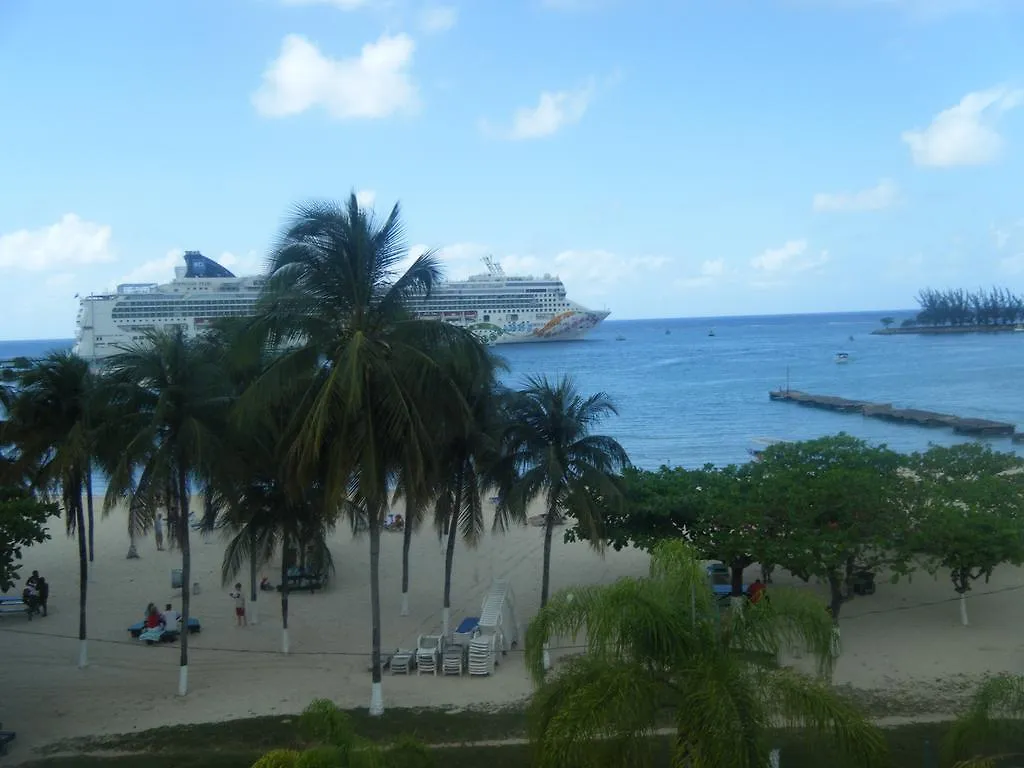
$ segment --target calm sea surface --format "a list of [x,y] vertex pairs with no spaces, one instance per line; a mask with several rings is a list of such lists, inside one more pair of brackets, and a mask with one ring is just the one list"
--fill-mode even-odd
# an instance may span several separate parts
[[[654,468],[666,462],[691,467],[746,461],[756,438],[805,439],[841,431],[905,451],[926,448],[929,442],[948,444],[961,440],[950,431],[897,425],[856,415],[831,413],[768,400],[768,390],[784,387],[788,378],[792,389],[1013,422],[1024,430],[1024,333],[955,336],[870,336],[885,312],[734,318],[606,321],[586,341],[502,346],[498,349],[510,365],[509,383],[518,383],[526,374],[574,375],[585,394],[600,389],[613,396],[621,415],[608,421],[601,430],[618,438],[638,466]],[[70,347],[70,340],[0,342],[0,359],[43,354],[48,349]],[[849,352],[851,362],[840,366],[833,361],[837,352]],[[1000,450],[1013,450],[1009,439],[993,439],[992,444]]]

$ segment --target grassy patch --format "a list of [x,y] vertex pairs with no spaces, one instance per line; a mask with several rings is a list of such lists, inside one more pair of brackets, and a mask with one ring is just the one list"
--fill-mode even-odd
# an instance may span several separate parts
[[[74,756],[52,756],[27,764],[26,768],[179,768],[249,768],[262,753],[276,747],[300,747],[294,718],[257,718],[226,723],[157,729],[133,735],[62,744],[61,750],[80,752]],[[435,710],[392,710],[383,718],[369,719],[364,712],[351,713],[361,733],[383,743],[401,733],[415,733],[425,742],[436,744],[491,740],[521,736],[526,722],[522,710],[442,712]],[[949,723],[920,723],[885,729],[894,768],[939,768],[939,748]],[[436,749],[437,764],[446,768],[531,768],[530,746],[520,744],[501,746],[451,746]],[[781,749],[784,768],[845,768],[852,765],[819,739],[796,731],[778,731],[771,741]],[[1017,722],[999,742],[986,745],[989,752],[1024,754],[1024,723]],[[669,739],[660,739],[658,768],[668,768]],[[97,751],[133,752],[122,756],[105,756]]]
[[[131,734],[65,740],[46,746],[41,754],[146,753],[154,757],[167,753],[196,755],[241,753],[246,755],[259,754],[273,748],[304,747],[297,726],[298,716],[273,716],[233,720],[228,722],[163,727]],[[427,744],[457,743],[496,740],[524,736],[526,731],[525,710],[520,707],[489,709],[469,709],[449,711],[432,708],[417,709],[391,708],[381,717],[370,717],[364,707],[346,710],[358,735],[373,741],[387,741],[401,734],[410,735]]]

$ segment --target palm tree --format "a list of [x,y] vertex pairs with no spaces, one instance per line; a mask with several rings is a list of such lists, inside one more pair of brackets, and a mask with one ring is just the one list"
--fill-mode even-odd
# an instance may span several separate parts
[[371,715],[383,714],[380,644],[379,556],[381,531],[389,500],[389,489],[402,471],[413,488],[425,483],[429,455],[435,449],[428,414],[439,403],[459,395],[429,352],[447,345],[469,359],[486,357],[486,349],[470,332],[438,322],[418,319],[408,310],[410,300],[429,291],[442,275],[437,257],[429,253],[419,256],[403,274],[397,271],[407,254],[397,204],[383,222],[361,209],[353,193],[342,207],[325,202],[299,206],[271,258],[267,292],[258,313],[272,341],[283,350],[248,398],[258,412],[262,397],[303,371],[314,371],[298,410],[305,415],[288,454],[299,481],[322,480],[327,508],[340,509],[345,505],[368,533],[370,554],[370,595],[372,619],[372,672]]
[[169,331],[147,331],[141,343],[109,359],[107,371],[112,383],[111,399],[118,411],[125,438],[121,461],[112,469],[105,504],[108,509],[125,497],[133,505],[152,510],[162,502],[173,503],[179,514],[167,525],[182,554],[182,631],[180,639],[179,695],[186,695],[188,688],[188,632],[191,575],[190,526],[190,485],[207,479],[220,453],[221,435],[225,432],[229,391],[223,366],[200,340],[189,339],[179,327]]
[[616,478],[630,462],[625,451],[614,438],[589,433],[592,427],[618,410],[603,391],[583,398],[571,377],[565,376],[555,381],[541,376],[528,378],[525,387],[512,404],[509,425],[505,438],[507,456],[498,471],[499,510],[512,519],[523,519],[530,503],[541,496],[545,497],[544,542],[541,607],[547,604],[549,593],[551,545],[554,527],[565,515],[572,516],[588,530],[590,543],[599,548],[602,540],[599,529],[604,513],[621,505],[624,500]]
[[[498,465],[502,431],[505,425],[502,416],[502,393],[495,380],[494,367],[474,370],[454,370],[452,374],[469,409],[469,420],[458,415],[445,423],[441,431],[445,442],[438,448],[440,468],[434,519],[439,537],[446,537],[442,622],[443,634],[447,635],[450,629],[451,587],[456,542],[459,534],[470,547],[475,546],[484,530],[483,500],[489,488],[496,484],[492,470]],[[495,522],[498,528],[506,527],[512,520],[507,519]],[[504,506],[499,512],[508,514],[509,510]]]
[[1024,676],[1004,674],[988,678],[980,684],[965,712],[956,720],[947,735],[943,747],[946,757],[957,768],[993,768],[1015,758],[1019,760],[1022,756],[1021,750],[1005,751],[1004,746],[1020,743],[1020,717],[1024,710]]
[[77,535],[79,550],[79,667],[88,665],[86,615],[88,572],[87,522],[83,505],[83,494],[90,468],[93,435],[89,416],[96,398],[95,378],[84,359],[67,351],[53,352],[19,372],[17,392],[8,396],[10,411],[6,434],[17,450],[16,470],[28,474],[34,487],[45,495],[57,492],[64,513],[68,535]]
[[[719,617],[699,559],[686,543],[671,539],[654,548],[649,578],[623,579],[609,586],[573,588],[557,593],[532,621],[527,631],[526,662],[539,688],[530,707],[530,727],[539,766],[652,765],[651,737],[667,715],[672,721],[672,765],[729,766],[733,768],[762,768],[770,763],[770,728],[781,723],[815,729],[865,766],[888,765],[884,737],[867,719],[823,681],[775,665],[778,651],[796,644],[806,647],[824,674],[830,665],[831,623],[821,601],[806,592],[774,588],[771,597],[741,613],[728,612]],[[560,675],[546,679],[542,648],[554,638],[574,639],[585,633],[586,653],[569,659]]]

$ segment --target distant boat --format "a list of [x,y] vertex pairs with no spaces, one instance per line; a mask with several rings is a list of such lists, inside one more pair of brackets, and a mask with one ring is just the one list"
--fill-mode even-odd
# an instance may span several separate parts
[[709,338],[710,337],[714,337],[716,335],[714,329],[710,329],[708,333]]
[[665,335],[670,335],[671,333],[670,329],[666,329],[665,331]]
[[615,338],[616,341],[625,341],[626,337],[622,335],[617,335]]
[[844,364],[849,362],[849,354],[844,352],[840,352],[835,355],[835,362],[838,364]]

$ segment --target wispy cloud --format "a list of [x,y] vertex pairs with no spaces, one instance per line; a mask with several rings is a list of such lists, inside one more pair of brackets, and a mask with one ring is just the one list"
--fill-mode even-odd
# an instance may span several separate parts
[[814,211],[823,212],[849,212],[881,210],[893,206],[898,200],[898,189],[894,182],[884,178],[874,187],[854,192],[820,193],[813,196],[812,207]]

